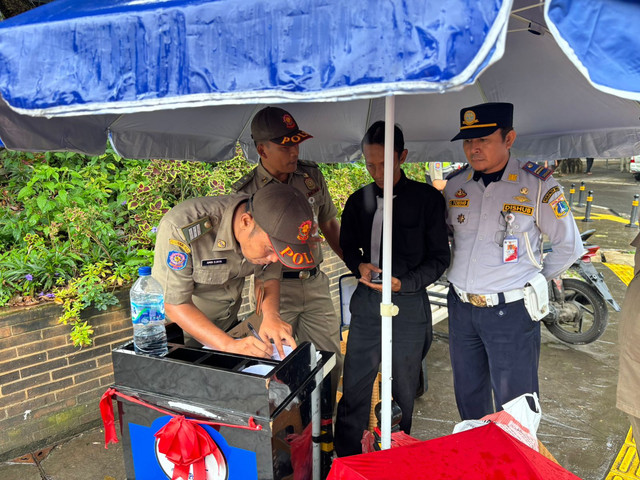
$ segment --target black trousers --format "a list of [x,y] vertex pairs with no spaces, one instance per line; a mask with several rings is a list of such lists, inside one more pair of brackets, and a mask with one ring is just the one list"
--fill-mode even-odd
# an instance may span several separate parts
[[586,159],[586,169],[585,173],[590,173],[591,170],[594,162],[594,158],[589,157],[587,158]]
[[453,372],[455,397],[460,415],[463,420],[478,419],[495,411],[492,393],[495,398],[495,410],[501,409],[501,405],[525,393],[539,393],[538,370],[540,351],[540,322],[533,322],[524,305],[524,300],[499,305],[494,307],[482,308],[461,301],[451,287],[448,296],[449,330],[449,347]]
[[[381,362],[381,321],[380,312],[381,294],[365,286],[360,284],[353,294],[350,305],[351,319],[343,375],[343,395],[338,405],[334,443],[337,456],[344,456],[362,453],[361,440],[364,432],[368,427],[371,404],[372,387]],[[402,420],[399,427],[406,433],[410,433],[414,401],[419,381],[421,362],[431,344],[432,338],[432,322],[430,306],[427,295],[425,291],[411,295],[393,295],[392,302],[399,307],[399,314],[392,319],[392,396],[402,410]]]

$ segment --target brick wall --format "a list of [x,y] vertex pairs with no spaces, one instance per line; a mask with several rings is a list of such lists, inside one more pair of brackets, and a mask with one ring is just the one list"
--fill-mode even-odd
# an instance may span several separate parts
[[70,327],[56,323],[61,310],[58,306],[49,305],[4,312],[0,314],[0,433],[0,459],[6,460],[77,433],[98,420],[98,399],[113,381],[111,361],[111,349],[131,338],[132,332],[128,303],[128,292],[122,291],[117,294],[121,304],[106,311],[89,310],[84,314],[94,328],[94,346],[80,349],[73,346],[69,338]]
[[[0,461],[7,460],[56,442],[99,423],[98,400],[113,380],[111,350],[132,338],[132,332],[127,290],[117,294],[121,303],[105,312],[91,309],[83,315],[94,328],[94,346],[83,349],[74,348],[69,339],[70,326],[58,325],[57,319],[61,312],[59,306],[49,305],[17,310],[7,310],[0,313]],[[338,277],[348,272],[342,261],[326,246],[322,269],[330,277],[332,297],[338,316],[340,312],[338,288]],[[249,313],[251,309],[248,299],[248,286],[246,286],[241,314]]]

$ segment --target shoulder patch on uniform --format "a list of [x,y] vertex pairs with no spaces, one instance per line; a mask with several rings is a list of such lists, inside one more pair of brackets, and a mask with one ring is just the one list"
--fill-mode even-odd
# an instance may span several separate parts
[[253,169],[252,171],[246,174],[238,180],[232,184],[231,188],[233,192],[238,192],[250,182],[254,177],[256,170],[257,169]]
[[459,169],[452,172],[445,177],[445,180],[448,180],[454,177],[467,170],[469,166],[468,162],[465,166]]
[[540,166],[533,162],[529,161],[521,168],[531,174],[545,181],[550,177],[552,173],[551,169]]
[[570,208],[563,194],[562,194],[554,200],[549,204],[555,214],[556,218],[562,218],[566,216],[570,212]]
[[188,245],[181,241],[174,239],[170,239],[169,242],[170,244],[178,247],[182,249],[187,254],[191,253],[191,250]]
[[307,160],[298,159],[298,163],[301,165],[311,167],[318,168],[318,164],[316,162]]
[[186,253],[178,251],[169,251],[167,259],[167,264],[171,269],[176,270],[180,270],[184,269],[187,263],[188,257]]
[[212,229],[212,223],[209,217],[203,217],[181,228],[181,230],[187,242],[190,243],[203,235],[208,232]]
[[544,203],[548,203],[550,199],[556,192],[560,191],[560,189],[558,186],[554,186],[546,192],[542,199],[543,204]]

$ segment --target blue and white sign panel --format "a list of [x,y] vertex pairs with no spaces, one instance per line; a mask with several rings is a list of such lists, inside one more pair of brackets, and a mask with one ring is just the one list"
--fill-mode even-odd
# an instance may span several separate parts
[[[147,427],[132,423],[128,425],[136,480],[155,480],[173,477],[173,465],[157,448],[157,441],[154,435],[171,420],[172,416],[164,416],[155,420],[150,427]],[[205,457],[205,463],[207,474],[207,480],[257,480],[257,465],[256,456],[254,452],[230,446],[221,434],[210,426],[202,424],[201,426],[211,437],[219,449],[219,454]],[[192,470],[190,476],[192,479]]]

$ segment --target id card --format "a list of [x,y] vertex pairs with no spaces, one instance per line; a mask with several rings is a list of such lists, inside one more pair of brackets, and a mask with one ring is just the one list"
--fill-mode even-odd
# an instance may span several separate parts
[[507,236],[503,242],[503,263],[518,263],[518,239],[513,236]]

